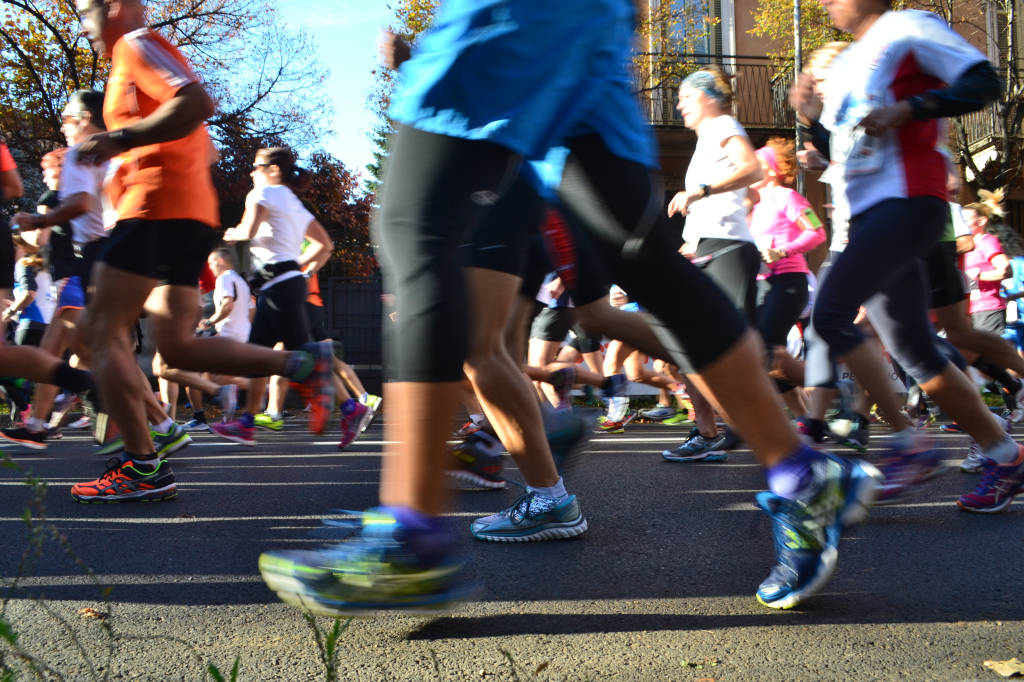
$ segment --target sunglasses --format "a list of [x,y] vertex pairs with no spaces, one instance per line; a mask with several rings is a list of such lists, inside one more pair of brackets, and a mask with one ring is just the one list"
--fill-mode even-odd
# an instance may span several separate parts
[[255,170],[259,168],[266,167],[270,166],[272,164],[264,163],[255,163],[252,165],[252,169]]

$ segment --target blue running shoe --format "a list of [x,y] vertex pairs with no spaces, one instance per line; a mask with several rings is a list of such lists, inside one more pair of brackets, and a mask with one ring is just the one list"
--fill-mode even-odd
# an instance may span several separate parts
[[496,514],[478,519],[471,524],[471,532],[476,539],[500,542],[526,542],[567,539],[578,536],[587,530],[588,526],[574,494],[560,504],[554,499],[530,490],[514,502],[512,506]]
[[765,606],[782,609],[791,608],[812,595],[826,583],[835,568],[841,534],[846,527],[864,520],[879,491],[882,474],[870,463],[828,455],[810,460],[813,481],[808,487],[810,494],[804,499],[788,500],[767,492],[758,494],[756,503],[772,517],[778,564],[758,589],[757,598]]
[[666,405],[657,405],[656,407],[640,411],[640,416],[645,419],[660,421],[660,420],[670,418],[676,414],[676,408]]
[[777,558],[777,564],[759,587],[755,596],[762,605],[777,609],[787,609],[792,608],[813,594],[828,581],[835,569],[838,553],[836,548],[827,543],[824,530],[811,524],[805,505],[797,501],[788,500],[769,492],[761,492],[756,497],[757,505],[772,517],[772,529]]
[[727,453],[717,445],[722,441],[720,436],[708,438],[701,435],[697,427],[693,427],[690,432],[688,438],[683,444],[672,450],[666,450],[662,452],[662,457],[668,462],[706,462],[723,461],[727,459]]
[[473,593],[473,587],[457,582],[463,564],[451,556],[452,539],[450,532],[438,523],[434,528],[420,530],[405,526],[388,510],[378,508],[362,513],[358,522],[342,522],[352,533],[348,540],[317,550],[282,550],[265,552],[259,558],[259,569],[266,584],[284,601],[319,615],[344,616],[384,612],[409,611],[420,613],[437,613],[446,611]]

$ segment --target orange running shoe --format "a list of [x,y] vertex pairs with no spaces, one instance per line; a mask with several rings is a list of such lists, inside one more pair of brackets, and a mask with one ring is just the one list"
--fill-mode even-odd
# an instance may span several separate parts
[[130,460],[122,462],[121,457],[112,457],[107,462],[107,469],[99,479],[74,485],[71,490],[71,495],[74,500],[81,503],[111,503],[137,501],[142,502],[168,500],[176,497],[176,483],[169,464],[163,460],[155,460],[143,463]]

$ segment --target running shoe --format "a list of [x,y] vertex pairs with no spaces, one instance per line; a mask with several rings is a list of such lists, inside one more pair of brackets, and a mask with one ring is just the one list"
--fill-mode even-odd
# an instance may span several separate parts
[[840,538],[844,528],[864,520],[877,494],[882,475],[874,466],[865,462],[826,455],[811,460],[813,481],[808,488],[810,495],[803,499],[788,500],[768,492],[759,493],[756,498],[758,506],[772,517],[777,564],[759,587],[755,597],[759,602],[771,608],[782,609],[792,608],[818,591],[831,576],[835,569]]
[[[969,473],[978,473],[983,471],[988,458],[983,455],[980,445],[971,437],[967,457],[960,463],[959,468],[962,472]],[[998,415],[994,415],[1008,435],[1011,433],[1012,427],[1009,421]]]
[[576,496],[571,495],[562,503],[531,490],[519,498],[507,509],[496,514],[475,520],[471,525],[471,532],[476,539],[500,542],[527,542],[566,539],[578,536],[588,529],[587,523],[581,512]]
[[629,398],[625,396],[615,396],[608,399],[608,410],[606,416],[607,421],[614,422],[623,422],[629,412]]
[[690,421],[689,412],[686,410],[681,410],[677,409],[674,415],[662,420],[662,425],[676,425],[683,424]]
[[548,378],[548,383],[555,389],[557,401],[556,409],[567,409],[571,408],[571,399],[570,394],[576,382],[576,370],[574,366],[569,366],[553,371]]
[[720,451],[724,452],[737,449],[743,444],[743,440],[739,436],[731,427],[725,425],[713,446],[712,451],[716,452]]
[[107,462],[107,469],[99,479],[84,483],[75,484],[71,490],[71,495],[74,500],[81,503],[111,503],[136,501],[143,502],[169,500],[176,497],[176,484],[169,465],[166,461],[158,460],[154,467],[152,462],[137,462],[130,460],[124,462],[118,457],[112,457]]
[[986,459],[984,466],[984,475],[973,492],[962,495],[957,502],[958,506],[965,511],[981,513],[993,513],[1000,512],[1011,504],[1014,497],[1024,488],[1024,447],[1018,445],[1018,456],[1016,461],[1007,465],[1000,465],[991,459]]
[[118,434],[109,439],[95,448],[94,454],[98,456],[108,457],[113,454],[123,451],[125,447],[123,440],[120,434]]
[[259,413],[254,416],[254,424],[257,426],[274,431],[282,431],[284,424],[284,420],[280,418],[274,418],[270,413]]
[[821,443],[825,441],[826,437],[825,421],[816,419],[805,416],[796,417],[795,424],[795,428],[799,434],[812,443]]
[[624,433],[624,428],[627,422],[625,420],[615,421],[611,420],[606,416],[600,416],[597,421],[597,429],[604,433],[617,434]]
[[721,441],[719,435],[709,438],[702,436],[697,427],[693,427],[687,439],[683,444],[672,450],[666,450],[662,452],[662,456],[666,461],[675,462],[722,461],[727,459],[727,453],[720,449],[716,449],[716,444]]
[[45,450],[47,446],[46,442],[48,434],[48,430],[33,431],[23,426],[14,428],[0,429],[0,437],[15,444],[22,445],[35,450]]
[[151,435],[156,454],[160,459],[164,459],[186,447],[191,443],[191,438],[182,426],[175,423],[171,427],[167,433],[161,433],[155,430],[151,429]]
[[325,430],[334,407],[333,362],[332,346],[328,341],[304,344],[299,350],[312,356],[313,365],[309,373],[302,382],[292,382],[292,386],[311,407],[308,428],[312,433],[320,435]]
[[89,417],[84,415],[68,424],[65,428],[72,430],[77,430],[86,429],[91,426],[91,421]]
[[340,418],[341,438],[338,444],[338,449],[343,449],[352,443],[362,432],[366,427],[372,417],[372,411],[367,407],[356,401],[351,401],[351,410],[347,413],[342,409],[342,413]]
[[469,420],[462,425],[454,434],[459,438],[464,438],[476,432],[481,430],[481,428],[476,422]]
[[255,447],[256,443],[255,436],[255,427],[246,425],[242,423],[241,419],[237,419],[230,422],[217,423],[210,425],[210,431],[226,439],[246,446]]
[[867,450],[870,438],[870,422],[864,417],[854,412],[846,412],[836,419],[829,421],[826,433],[832,440],[841,445],[863,452]]
[[383,397],[371,394],[367,394],[366,399],[359,401],[371,410],[371,414],[366,426],[372,425],[378,414],[382,403],[382,398]]
[[452,447],[451,452],[455,460],[454,468],[447,471],[447,475],[470,488],[494,490],[506,488],[506,482],[503,476],[503,448],[496,438],[482,431],[467,436],[463,441]]
[[941,431],[949,433],[963,433],[964,429],[960,425],[955,422],[952,422],[947,424],[943,424],[940,428]]
[[545,415],[545,431],[549,446],[558,472],[563,475],[574,468],[590,440],[593,433],[593,421],[570,410],[559,410]]
[[356,615],[387,611],[411,611],[419,613],[435,613],[451,609],[457,602],[470,596],[474,589],[457,581],[463,564],[451,556],[451,534],[442,528],[414,529],[402,524],[386,509],[374,509],[363,513],[359,522],[345,524],[352,526],[352,536],[346,540],[318,550],[283,550],[264,552],[259,558],[259,569],[265,582],[283,601],[319,615],[337,616]]
[[656,407],[640,411],[640,416],[646,419],[658,421],[669,418],[675,415],[677,411],[675,408],[665,405],[657,405]]
[[194,418],[182,425],[183,430],[187,432],[197,432],[204,431],[209,432],[210,428],[207,421]]
[[880,462],[879,467],[884,477],[877,504],[882,505],[897,502],[919,485],[943,473],[944,467],[939,451],[935,450],[927,440],[918,435],[915,447],[909,451],[893,449]]

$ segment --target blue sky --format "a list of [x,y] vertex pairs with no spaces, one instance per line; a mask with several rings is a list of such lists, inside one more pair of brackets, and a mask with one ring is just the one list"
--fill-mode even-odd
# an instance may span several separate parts
[[374,120],[366,105],[366,98],[373,85],[371,73],[377,63],[376,44],[380,28],[388,24],[392,15],[383,0],[279,0],[278,6],[289,27],[302,29],[310,35],[318,50],[320,62],[330,71],[327,92],[333,103],[332,120],[334,134],[326,138],[327,150],[342,161],[350,170],[365,174],[365,166],[373,160],[369,136]]

